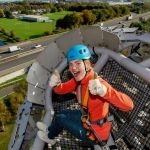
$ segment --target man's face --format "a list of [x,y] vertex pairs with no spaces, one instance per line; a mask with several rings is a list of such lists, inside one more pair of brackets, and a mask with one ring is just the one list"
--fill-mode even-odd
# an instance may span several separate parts
[[69,69],[72,74],[74,77],[76,81],[80,81],[84,78],[86,74],[85,65],[83,61],[81,60],[74,60],[70,62],[69,63]]

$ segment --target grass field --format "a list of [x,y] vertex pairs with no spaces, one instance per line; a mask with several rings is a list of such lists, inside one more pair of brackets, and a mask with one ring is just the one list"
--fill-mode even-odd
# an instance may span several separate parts
[[72,12],[62,11],[64,12],[60,12],[45,14],[45,16],[47,16],[54,21],[50,22],[46,22],[42,23],[38,22],[33,22],[21,21],[17,19],[12,19],[0,18],[0,28],[4,28],[6,31],[11,32],[9,31],[14,31],[15,35],[23,40],[28,39],[30,39],[42,36],[46,30],[50,32],[54,30],[55,28],[56,20],[57,20],[64,17],[66,14],[70,14]]
[[17,19],[7,19],[3,18],[5,19],[0,19],[0,27],[5,29],[7,31],[14,31],[15,35],[18,37],[19,37],[24,40],[27,39],[29,39],[41,36],[46,31],[52,31],[54,28],[55,27],[53,22],[51,23],[45,23],[35,22],[31,22],[21,21]]
[[0,90],[11,85],[13,85],[20,82],[22,80],[26,79],[27,78],[27,74],[22,74],[24,75],[21,75],[17,77],[14,78],[2,83],[0,83]]
[[73,13],[74,12],[66,11],[61,11],[63,12],[58,12],[46,14],[44,15],[47,16],[51,19],[55,21],[59,20],[57,19],[62,19],[65,15]]
[[8,146],[10,139],[13,129],[14,125],[14,124],[13,120],[11,123],[5,126],[5,132],[0,132],[0,150],[8,150]]

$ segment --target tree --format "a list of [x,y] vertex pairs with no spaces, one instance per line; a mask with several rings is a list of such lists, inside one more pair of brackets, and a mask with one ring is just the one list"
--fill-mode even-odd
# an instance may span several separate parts
[[5,11],[4,11],[6,19],[7,18],[13,18],[11,11],[7,10]]
[[103,21],[110,19],[112,14],[110,13],[109,9],[104,9],[102,10],[103,14]]
[[22,4],[25,5],[30,5],[30,1],[28,0],[23,0]]
[[62,9],[64,8],[60,7],[58,8],[58,12],[60,12],[64,10]]
[[11,106],[12,114],[13,116],[16,115],[19,107],[22,103],[23,101],[23,96],[20,92],[19,94],[17,93],[11,93],[13,94],[9,95],[9,99]]
[[108,8],[109,14],[109,18],[114,18],[116,15],[116,13],[112,7],[110,7]]
[[26,80],[24,80],[26,79],[22,80],[19,84],[15,89],[15,90],[17,93],[21,93],[23,96],[24,98],[27,90],[27,87],[28,85]]
[[0,18],[4,18],[5,17],[3,9],[0,9]]
[[4,28],[1,28],[0,32],[5,35],[9,35],[8,34]]
[[122,6],[120,7],[121,13],[121,15],[126,15],[130,13],[130,12],[127,6]]
[[51,13],[57,12],[57,8],[56,7],[52,7],[54,8],[51,8]]
[[77,13],[73,13],[71,14],[67,14],[63,19],[59,19],[56,23],[56,27],[59,28],[59,27],[65,29],[69,28],[70,29],[78,27],[82,24],[83,20],[81,16]]
[[150,2],[145,2],[143,8],[143,9],[147,11],[150,10]]
[[116,14],[115,18],[116,17],[122,16],[121,15],[121,11],[118,5],[116,5],[112,7],[114,10]]
[[139,30],[142,30],[142,24],[137,22],[132,22],[130,25],[131,29],[133,27],[138,27]]
[[14,32],[12,31],[10,31],[10,36],[11,38],[15,38],[16,36]]
[[11,117],[11,115],[6,106],[3,102],[3,100],[0,100],[0,131],[4,131],[4,125],[5,123],[10,121]]
[[18,37],[16,37],[14,38],[16,42],[20,42],[22,40]]
[[83,20],[83,24],[87,25],[91,25],[95,23],[96,19],[96,16],[93,14],[91,10],[83,10],[82,13]]

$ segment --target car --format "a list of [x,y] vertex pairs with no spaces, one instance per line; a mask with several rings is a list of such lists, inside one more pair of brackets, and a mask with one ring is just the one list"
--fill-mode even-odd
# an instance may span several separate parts
[[13,52],[21,50],[23,50],[23,49],[17,46],[12,46],[8,47],[8,52]]
[[37,44],[32,47],[33,48],[39,48],[43,46],[41,44]]

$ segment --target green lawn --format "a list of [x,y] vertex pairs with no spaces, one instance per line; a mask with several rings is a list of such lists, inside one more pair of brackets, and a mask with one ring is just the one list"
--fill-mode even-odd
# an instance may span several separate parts
[[51,22],[46,22],[48,23],[44,22],[45,23],[33,22],[21,21],[17,19],[12,19],[0,18],[0,28],[4,28],[6,31],[11,32],[9,31],[14,31],[14,33],[15,33],[17,37],[21,38],[22,40],[35,38],[38,37],[42,36],[45,31],[50,31],[50,32],[54,30],[55,28],[55,24],[57,19],[62,18],[67,14],[69,13],[70,14],[71,12],[64,11],[62,12],[51,13],[45,14],[45,16],[49,16],[51,20],[52,19],[54,20]]
[[26,79],[27,78],[27,74],[22,74],[24,75],[21,75],[12,79],[9,80],[3,83],[0,83],[0,90],[11,85],[13,85],[20,82],[22,80]]
[[13,122],[5,126],[5,132],[0,132],[0,150],[8,150],[8,146],[10,139],[13,129],[14,126],[14,122],[12,121]]
[[55,21],[59,19],[62,19],[65,15],[73,13],[74,12],[68,11],[61,11],[63,12],[58,12],[45,14],[45,16],[47,16],[51,19]]
[[29,22],[21,21],[17,19],[10,19],[2,18],[4,19],[0,19],[0,27],[3,28],[7,31],[14,31],[14,33],[15,33],[17,37],[19,37],[24,40],[27,39],[28,39],[41,36],[45,31],[52,31],[54,28],[54,24],[52,23],[45,23],[33,22]]

